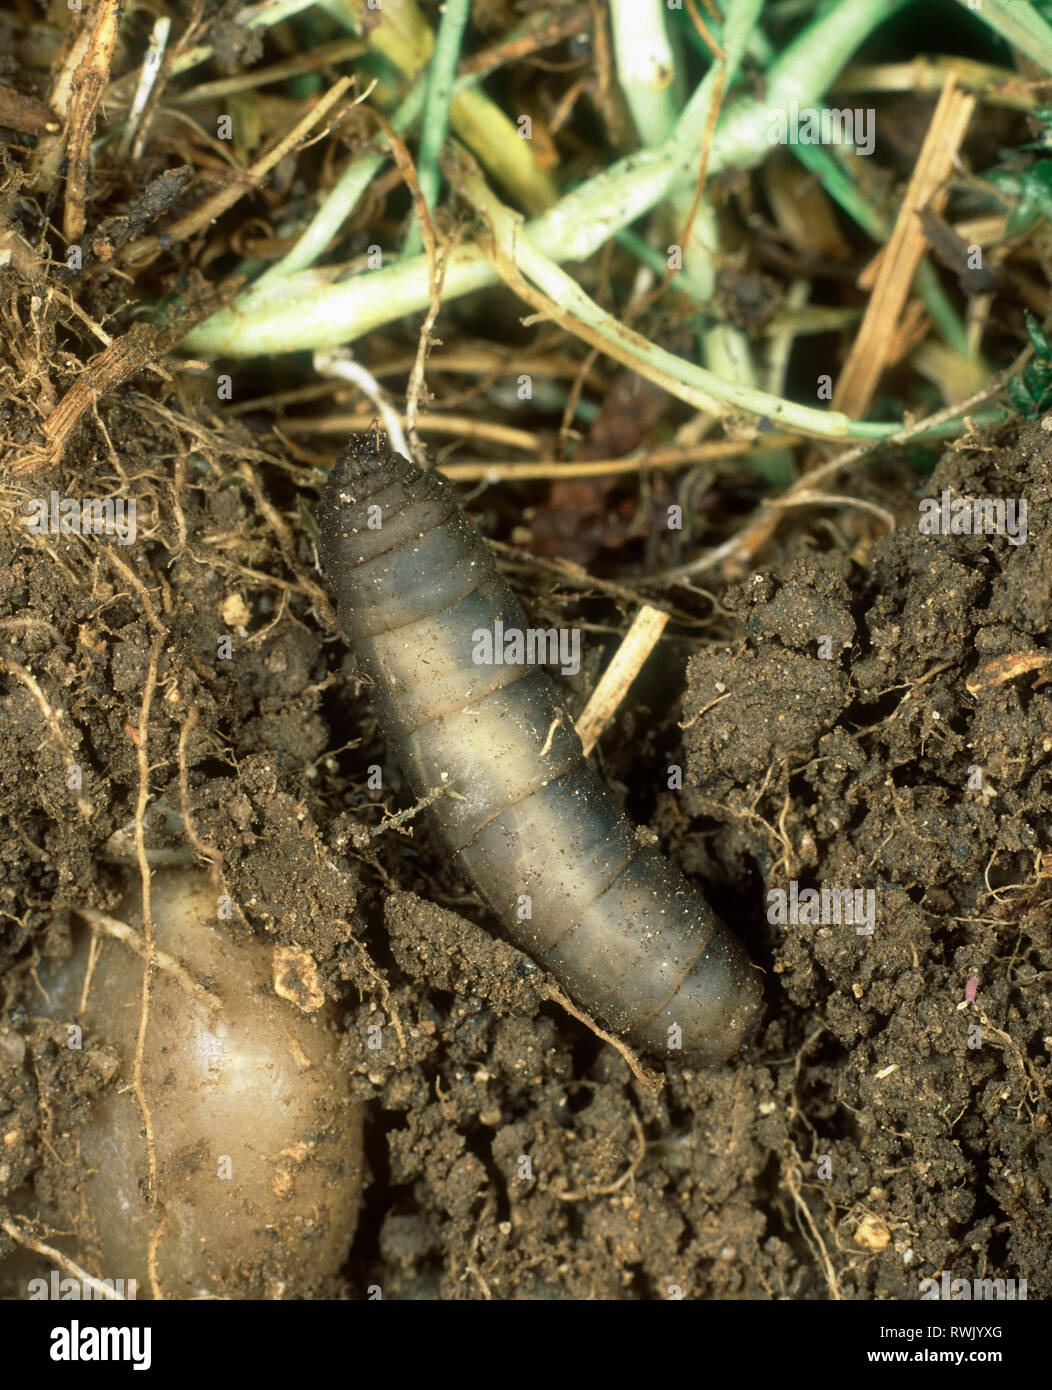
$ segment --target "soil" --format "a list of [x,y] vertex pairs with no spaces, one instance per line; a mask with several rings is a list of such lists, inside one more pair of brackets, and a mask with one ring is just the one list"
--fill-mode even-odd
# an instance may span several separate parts
[[[672,629],[598,746],[599,768],[738,932],[765,973],[765,1023],[743,1060],[707,1072],[670,1069],[659,1092],[632,1074],[622,1057],[542,992],[538,968],[493,933],[492,919],[430,837],[425,816],[370,834],[408,802],[389,768],[383,793],[367,790],[367,768],[384,760],[383,742],[322,586],[314,544],[318,471],[290,461],[276,438],[212,416],[184,388],[135,384],[101,399],[55,471],[4,483],[0,551],[0,815],[0,1203],[31,1215],[75,1166],[75,1129],[92,1097],[115,1083],[112,1066],[69,1052],[37,1008],[35,964],[64,955],[76,908],[114,909],[128,876],[127,845],[140,787],[140,730],[148,729],[149,801],[183,811],[199,860],[214,858],[243,919],[255,932],[308,951],[341,1018],[343,1059],[364,1102],[371,1182],[338,1292],[343,1297],[474,1299],[918,1299],[924,1277],[1026,1279],[1029,1298],[1048,1297],[1052,1254],[1052,1146],[1049,1141],[1052,950],[1052,692],[1047,682],[1052,562],[1052,435],[1039,422],[957,441],[926,480],[892,455],[844,488],[896,511],[893,532],[854,510],[791,520],[754,573],[711,598],[703,624]],[[139,538],[128,547],[86,535],[27,536],[24,503],[55,488],[64,496],[135,496]],[[1029,537],[920,534],[916,503],[942,493],[1027,499]],[[768,921],[768,892],[811,887],[874,889],[875,928]],[[612,628],[625,625],[610,600],[537,587],[527,606]],[[597,642],[569,697],[577,714],[604,658]],[[16,1297],[10,1240],[0,1231],[0,1293]],[[156,819],[148,844],[187,848]],[[683,790],[666,791],[670,764],[684,766]],[[71,762],[83,768],[82,789],[66,786]]]

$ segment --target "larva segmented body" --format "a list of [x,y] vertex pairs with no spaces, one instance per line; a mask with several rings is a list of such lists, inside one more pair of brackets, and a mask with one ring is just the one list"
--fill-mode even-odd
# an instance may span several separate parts
[[643,848],[613,795],[589,768],[571,720],[561,710],[556,684],[542,667],[475,663],[474,633],[502,621],[505,629],[527,630],[526,615],[444,480],[390,451],[383,434],[353,435],[332,469],[318,512],[323,566],[336,597],[341,627],[373,684],[371,696],[394,758],[418,797],[437,785],[452,786],[459,795],[440,797],[431,808],[448,848],[500,918],[510,939],[556,977],[578,1003],[641,1050],[706,1065],[732,1056],[753,1031],[761,1010],[758,978],[743,950],[695,888],[654,849]]

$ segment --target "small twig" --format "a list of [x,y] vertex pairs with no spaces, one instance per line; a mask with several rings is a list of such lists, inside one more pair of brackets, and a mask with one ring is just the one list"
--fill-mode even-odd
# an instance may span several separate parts
[[916,212],[930,206],[939,212],[949,195],[944,185],[974,109],[975,99],[958,91],[953,73],[947,78],[890,237],[881,254],[874,283],[865,314],[833,394],[833,407],[861,419],[868,409],[885,366],[893,359],[895,332],[925,247],[924,231]]
[[7,628],[30,628],[39,627],[48,632],[56,642],[62,642],[62,637],[58,630],[51,622],[39,617],[19,616],[0,619],[0,630]]
[[97,108],[108,79],[124,0],[99,0],[88,46],[72,80],[66,134],[67,173],[63,231],[67,243],[79,243],[85,227],[86,179]]
[[493,1297],[490,1287],[478,1266],[476,1258],[484,1224],[487,1220],[492,1218],[496,1203],[495,1195],[491,1191],[487,1196],[477,1222],[470,1249],[465,1261],[465,1268],[476,1280],[485,1300],[490,1301]]
[[165,15],[155,19],[148,49],[144,59],[136,91],[121,139],[119,149],[121,156],[126,159],[134,151],[134,157],[139,158],[147,129],[144,118],[152,96],[156,105],[156,83],[163,66],[166,49],[171,28],[171,19]]
[[551,722],[543,745],[538,756],[539,761],[547,757],[553,744],[555,734],[564,721],[564,714],[562,710],[558,710]]
[[[643,450],[628,457],[581,461],[527,463],[487,462],[442,463],[440,472],[451,481],[484,482],[565,479],[618,475],[685,468],[700,462],[720,462],[798,443],[799,435],[778,433],[763,436],[762,441],[734,441],[723,439],[713,442],[680,447],[672,445]],[[441,430],[440,424],[426,425],[421,427]],[[429,420],[442,417],[424,417]]]
[[645,604],[637,613],[618,650],[598,682],[576,724],[585,755],[590,753],[606,725],[658,641],[669,620],[669,614]]
[[728,691],[717,696],[700,708],[687,720],[678,722],[678,727],[685,731],[691,729],[701,717],[710,710],[726,699],[730,698],[732,692]]
[[419,331],[417,352],[407,389],[406,406],[407,429],[413,446],[412,458],[422,461],[427,457],[416,427],[416,423],[421,399],[426,393],[424,378],[426,362],[433,345],[441,341],[433,336],[433,329],[441,307],[443,282],[450,248],[444,247],[435,264],[431,295],[428,311]]
[[4,440],[6,446],[19,449],[9,471],[15,473],[33,473],[55,466],[60,462],[69,435],[85,411],[93,406],[95,399],[152,364],[185,332],[185,323],[181,326],[158,327],[135,323],[123,334],[114,340],[81,370],[71,386],[43,423],[44,445],[21,445]]

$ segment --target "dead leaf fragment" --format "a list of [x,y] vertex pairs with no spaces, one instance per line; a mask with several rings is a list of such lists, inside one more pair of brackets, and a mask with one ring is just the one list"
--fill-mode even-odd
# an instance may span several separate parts
[[1052,662],[1052,655],[1042,652],[1020,652],[992,659],[966,680],[966,690],[973,696],[1004,684],[1029,671],[1043,668]]
[[288,1000],[305,1013],[312,1013],[322,1006],[325,998],[317,965],[310,953],[299,946],[285,946],[274,949],[274,989],[279,996]]

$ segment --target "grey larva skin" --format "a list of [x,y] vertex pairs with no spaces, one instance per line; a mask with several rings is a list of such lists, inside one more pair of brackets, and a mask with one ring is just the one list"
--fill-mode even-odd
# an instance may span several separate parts
[[[642,1051],[705,1065],[731,1058],[752,1033],[760,1015],[759,977],[741,947],[695,888],[654,849],[642,848],[613,795],[590,769],[552,678],[538,666],[475,665],[473,633],[502,619],[505,629],[528,627],[525,614],[444,480],[390,451],[382,434],[353,435],[332,469],[318,510],[323,567],[337,599],[341,627],[373,685],[369,691],[393,756],[417,796],[439,785],[454,787],[459,797],[440,797],[431,808],[449,850],[501,919],[509,938],[555,976],[578,1003]],[[681,1028],[681,1050],[669,1050],[674,1024]],[[531,900],[532,915],[518,920],[523,894]]]

